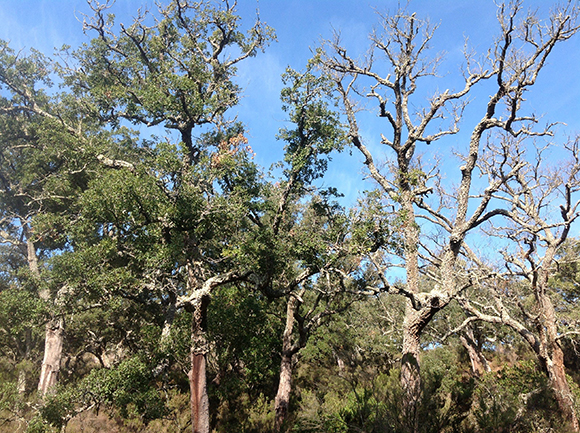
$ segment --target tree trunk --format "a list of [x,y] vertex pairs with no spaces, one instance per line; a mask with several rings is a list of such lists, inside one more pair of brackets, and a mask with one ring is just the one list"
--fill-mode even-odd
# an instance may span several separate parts
[[26,390],[26,373],[24,370],[20,370],[18,376],[17,388],[17,392],[22,395],[23,394],[25,394]]
[[176,301],[177,303],[177,296],[172,292],[168,292],[168,305],[165,312],[163,326],[159,345],[160,349],[164,355],[163,357],[153,371],[154,377],[156,377],[166,370],[169,365],[169,359],[167,355],[170,350],[170,340],[171,332],[177,310]]
[[176,307],[177,297],[175,293],[169,291],[168,295],[169,299],[167,308],[165,314],[161,337],[161,346],[164,351],[170,336],[177,309]]
[[476,343],[473,334],[472,330],[468,328],[466,331],[466,335],[460,335],[460,340],[463,346],[466,350],[470,359],[472,370],[472,372],[475,377],[479,377],[485,373],[491,371],[491,369],[485,357]]
[[[421,396],[420,355],[421,350],[420,345],[421,333],[424,327],[421,323],[421,312],[416,310],[411,301],[407,299],[403,329],[403,343],[401,365],[401,384],[403,391],[405,412],[407,419],[413,427],[413,431],[417,431],[417,411]],[[407,280],[407,290],[413,294],[417,294],[419,290],[418,245],[419,234],[418,229],[415,223],[415,214],[413,205],[414,197],[405,175],[401,178],[402,200],[403,229],[405,245],[405,264]],[[400,167],[407,167],[407,163],[400,162]],[[407,169],[401,171],[406,173]]]
[[[553,303],[547,293],[548,275],[547,270],[543,269],[539,274],[535,295],[541,311],[542,325],[540,328],[540,357],[548,374],[549,382],[559,407],[564,417],[570,424],[574,431],[580,431],[579,421],[574,408],[574,399],[566,378],[563,353],[558,343],[558,330],[556,314]],[[552,259],[554,253],[548,249],[546,256]]]
[[281,367],[278,391],[275,400],[275,432],[281,432],[289,411],[289,402],[292,389],[292,355],[283,354],[281,363]]
[[58,317],[54,317],[47,323],[45,331],[45,341],[44,354],[38,387],[38,390],[41,395],[45,395],[53,389],[57,383],[59,374],[62,355],[64,327],[64,320]]
[[[17,386],[17,390],[19,394],[26,394],[27,376],[27,372],[25,367],[21,365],[19,370]],[[24,351],[22,355],[22,360],[29,360],[32,347],[32,332],[29,327],[25,332],[26,337],[24,344],[25,344]]]
[[418,410],[421,402],[422,390],[422,384],[420,372],[420,356],[421,352],[420,341],[423,330],[428,325],[439,308],[429,305],[422,305],[418,310],[413,307],[410,301],[407,301],[405,320],[403,326],[403,344],[401,366],[401,384],[403,389],[404,407],[406,417],[411,427],[409,431],[418,432]]
[[282,358],[278,390],[275,400],[275,431],[280,432],[283,426],[285,420],[288,414],[290,397],[292,389],[292,366],[293,357],[296,351],[293,346],[292,337],[294,327],[296,311],[300,304],[299,300],[295,296],[291,296],[288,300],[286,318],[286,323],[283,337],[282,348]]
[[[62,356],[64,329],[64,319],[53,315],[45,326],[45,339],[44,354],[38,386],[39,395],[45,395],[57,384]],[[30,237],[26,224],[22,224],[25,232],[27,247],[27,258],[30,271],[35,278],[40,282],[40,274],[36,252],[34,243]],[[39,297],[48,304],[51,300],[49,291],[45,289],[39,291]]]
[[551,359],[546,361],[547,372],[549,377],[549,381],[559,408],[567,422],[568,422],[575,432],[580,431],[578,418],[574,408],[574,398],[566,378],[563,353],[560,347],[556,343],[552,349],[552,354]]
[[189,376],[190,384],[191,400],[192,424],[194,433],[209,433],[209,401],[207,393],[206,370],[206,353],[197,353],[193,347],[191,353],[191,370]]
[[206,362],[207,348],[207,342],[205,333],[206,329],[207,311],[209,301],[209,297],[203,297],[200,303],[194,306],[193,312],[192,329],[191,364],[191,369],[189,373],[190,391],[190,399],[192,423],[193,433],[209,433],[210,429],[209,400],[207,392]]
[[420,335],[421,331],[417,325],[417,320],[418,312],[414,310],[409,300],[406,309],[405,320],[403,326],[403,343],[401,365],[401,385],[403,390],[405,418],[408,420],[413,432],[417,431],[418,427],[417,411],[421,397],[420,355],[421,350],[420,345]]
[[544,362],[548,375],[550,384],[559,407],[564,417],[571,426],[575,432],[580,431],[579,421],[574,408],[574,399],[566,378],[563,353],[558,342],[558,323],[555,309],[552,300],[548,294],[549,290],[548,282],[549,276],[549,270],[548,266],[552,264],[557,250],[557,244],[553,243],[546,251],[544,258],[544,264],[538,271],[538,276],[536,281],[535,292],[536,300],[540,308],[541,326],[539,328],[541,345],[540,356]]

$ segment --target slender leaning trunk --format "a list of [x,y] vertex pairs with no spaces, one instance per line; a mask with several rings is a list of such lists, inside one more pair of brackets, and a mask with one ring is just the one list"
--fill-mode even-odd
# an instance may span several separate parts
[[[17,390],[18,394],[25,394],[26,390],[27,378],[27,373],[25,369],[21,368],[18,375]],[[32,348],[32,332],[29,327],[26,331],[25,349],[22,358],[26,360],[30,360],[30,355]]]
[[163,350],[167,350],[167,344],[169,340],[177,309],[176,304],[177,298],[176,293],[170,292],[168,293],[169,301],[167,308],[165,312],[164,320],[164,324],[162,329],[161,340],[161,346]]
[[190,401],[193,433],[209,433],[210,429],[209,400],[207,392],[207,378],[206,367],[207,345],[206,331],[207,311],[209,301],[209,297],[204,297],[198,305],[194,305],[192,325],[192,342],[190,355],[191,357],[191,369],[189,373],[190,391]]
[[26,373],[24,370],[20,370],[18,376],[17,387],[17,391],[20,395],[25,394],[26,390]]

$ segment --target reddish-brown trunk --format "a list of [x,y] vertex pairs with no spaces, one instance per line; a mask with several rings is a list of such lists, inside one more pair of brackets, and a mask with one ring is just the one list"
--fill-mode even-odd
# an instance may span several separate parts
[[207,314],[207,309],[209,302],[209,298],[204,297],[198,305],[194,306],[192,325],[191,369],[189,373],[190,389],[190,401],[193,433],[209,433],[210,429],[209,398],[207,392],[206,364],[207,344],[205,333]]
[[544,291],[536,287],[537,290],[535,294],[541,310],[541,326],[538,326],[538,335],[533,335],[529,330],[512,319],[508,317],[506,323],[519,333],[529,343],[531,348],[536,354],[544,371],[548,377],[549,383],[562,415],[567,420],[574,431],[578,432],[580,429],[577,415],[574,408],[574,399],[569,386],[565,373],[564,358],[563,353],[558,343],[558,337],[555,312],[551,301]]
[[[548,375],[549,382],[560,410],[565,419],[569,422],[574,431],[580,431],[579,421],[574,408],[574,399],[566,378],[563,353],[558,343],[558,333],[556,315],[553,304],[546,292],[539,287],[536,296],[542,311],[543,325],[540,338],[541,343],[539,356]],[[539,281],[540,283],[547,282],[547,278],[542,275]]]
[[192,348],[191,355],[191,370],[189,374],[190,388],[191,395],[190,399],[192,418],[193,433],[209,433],[209,401],[207,393],[206,372],[206,363],[205,354],[196,353]]
[[566,378],[563,353],[560,347],[556,345],[552,351],[552,357],[546,364],[548,374],[551,387],[560,410],[565,418],[570,424],[574,431],[578,432],[580,429],[578,418],[574,408],[574,399],[567,380]]
[[46,324],[44,355],[38,387],[38,391],[42,395],[49,393],[54,388],[57,383],[59,374],[62,355],[64,327],[64,322],[62,318],[53,318]]

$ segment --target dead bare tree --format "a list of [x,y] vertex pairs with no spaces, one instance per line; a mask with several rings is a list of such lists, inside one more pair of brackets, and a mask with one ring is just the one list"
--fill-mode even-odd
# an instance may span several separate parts
[[[501,159],[505,166],[521,165],[517,175],[506,182],[492,196],[506,203],[505,210],[501,211],[508,221],[504,226],[490,228],[490,234],[500,237],[506,247],[501,251],[504,267],[494,280],[493,303],[478,306],[468,299],[459,298],[460,303],[471,316],[466,321],[479,320],[506,325],[521,335],[536,355],[546,375],[562,414],[575,431],[579,431],[578,419],[574,409],[574,400],[565,373],[563,352],[559,342],[567,333],[558,317],[552,297],[553,289],[549,283],[549,279],[556,269],[557,254],[568,237],[572,223],[580,216],[578,194],[580,190],[580,154],[577,140],[565,146],[571,157],[569,164],[545,169],[544,148],[540,150],[534,160],[524,161],[526,154],[521,140],[506,138],[481,165],[484,171],[493,172],[500,177],[504,176],[505,168],[497,170],[497,160]],[[525,297],[532,298],[534,302],[525,302]]]
[[[505,183],[516,176],[521,166],[514,166],[502,177],[489,177],[489,183],[481,191],[474,193],[473,179],[480,173],[476,164],[491,130],[501,130],[518,137],[550,134],[550,128],[536,130],[531,127],[537,123],[536,116],[521,114],[523,95],[533,86],[555,45],[573,36],[578,30],[576,5],[570,1],[552,12],[548,20],[542,22],[532,13],[523,11],[522,1],[498,5],[499,36],[485,57],[479,62],[466,51],[462,85],[459,90],[446,90],[435,94],[424,107],[414,111],[414,107],[421,106],[417,90],[423,77],[435,77],[440,57],[428,58],[428,51],[435,29],[415,15],[402,11],[381,18],[382,33],[377,31],[370,35],[371,46],[366,59],[359,61],[344,48],[339,35],[324,44],[317,56],[322,68],[333,80],[348,122],[350,140],[364,157],[364,163],[372,179],[379,184],[384,196],[389,197],[399,214],[404,242],[404,259],[406,270],[406,286],[405,290],[384,287],[407,297],[402,354],[401,381],[405,391],[408,416],[414,419],[421,394],[420,366],[420,340],[423,331],[434,315],[472,283],[472,278],[457,271],[457,263],[469,233],[497,213],[489,209],[493,195]],[[482,107],[482,119],[474,126],[461,156],[464,162],[459,168],[459,188],[446,196],[432,193],[442,190],[438,167],[425,167],[417,155],[423,149],[457,133],[469,93],[479,82],[493,79],[495,88],[486,105]],[[384,155],[374,154],[366,145],[359,125],[361,104],[366,100],[376,103],[379,117],[385,119],[387,131],[381,135],[381,144],[393,154],[393,167],[385,169],[376,161]],[[446,239],[438,252],[423,248],[430,243],[424,240],[421,225],[423,221],[444,230]],[[420,293],[419,276],[424,262],[430,263],[438,284],[429,292]],[[438,204],[432,198],[439,196]]]

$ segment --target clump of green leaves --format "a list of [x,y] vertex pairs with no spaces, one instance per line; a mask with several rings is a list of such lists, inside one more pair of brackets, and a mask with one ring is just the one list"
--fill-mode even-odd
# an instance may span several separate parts
[[347,142],[346,133],[336,110],[332,106],[336,103],[329,94],[330,84],[329,79],[323,75],[314,75],[314,64],[309,64],[305,72],[298,72],[288,67],[282,78],[285,87],[281,90],[282,109],[288,113],[289,120],[294,125],[293,129],[284,128],[280,130],[278,138],[286,142],[284,161],[289,165],[285,173],[287,177],[302,186],[311,184],[316,179],[323,175],[327,168],[330,152],[342,150]]

